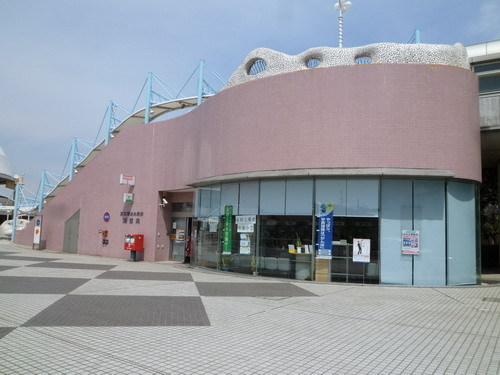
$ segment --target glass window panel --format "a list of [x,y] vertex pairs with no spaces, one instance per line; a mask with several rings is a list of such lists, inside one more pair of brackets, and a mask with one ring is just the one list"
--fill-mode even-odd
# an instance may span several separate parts
[[242,215],[254,214],[258,214],[259,194],[259,181],[252,181],[250,182],[244,182],[240,183],[239,209],[239,214]]
[[494,63],[489,63],[476,65],[472,67],[474,72],[478,73],[479,72],[485,72],[495,70],[500,70],[500,62],[496,62]]
[[[347,187],[347,183],[345,179],[316,179],[316,195],[315,197],[316,203],[322,203],[323,202],[334,203],[334,216],[347,216],[346,205],[347,197],[346,193]],[[318,214],[318,205],[316,204],[315,205],[316,214]]]
[[500,90],[500,75],[496,75],[498,76],[493,76],[479,77],[479,92],[487,92]]
[[260,215],[266,215],[271,214],[284,215],[285,211],[285,190],[286,188],[285,181],[261,181],[260,186]]
[[220,215],[224,215],[224,208],[227,204],[233,206],[233,214],[236,215],[238,214],[239,187],[239,183],[230,183],[226,184],[222,184],[221,188],[220,207]]
[[381,181],[381,201],[380,224],[380,269],[381,283],[393,284],[412,285],[412,259],[411,255],[405,255],[401,254],[401,238],[402,230],[412,230],[412,180],[385,179]]
[[414,180],[414,229],[419,231],[420,235],[420,254],[414,256],[414,285],[431,285],[435,286],[446,285],[446,272],[445,259],[446,253],[445,222],[445,190],[444,181]]
[[212,187],[211,190],[211,198],[210,211],[210,215],[211,217],[215,217],[219,216],[220,208],[220,201],[221,189],[219,184],[218,186]]
[[313,221],[311,216],[290,216],[264,215],[260,217],[260,241],[259,246],[261,258],[263,263],[260,271],[262,275],[270,276],[289,277],[303,280],[306,279],[311,279],[311,261],[313,256],[310,251],[312,246],[312,225]]
[[472,183],[452,182],[448,182],[447,189],[448,254],[448,285],[467,284],[475,284],[477,280],[477,269],[476,256],[477,250],[476,227],[476,212],[475,185]]
[[206,217],[210,216],[210,210],[211,192],[211,188],[200,188],[197,190],[198,198],[197,203],[198,201],[198,203],[196,211],[198,217]]
[[288,180],[286,183],[286,215],[312,215],[313,187],[313,179],[302,179],[300,180]]
[[347,181],[347,216],[378,217],[379,199],[379,179],[351,179]]

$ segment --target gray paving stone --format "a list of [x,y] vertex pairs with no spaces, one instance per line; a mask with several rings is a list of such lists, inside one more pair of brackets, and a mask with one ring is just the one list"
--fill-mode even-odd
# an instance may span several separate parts
[[4,276],[0,276],[0,293],[29,294],[66,294],[72,291],[87,282],[90,279],[68,278],[34,277]]
[[[498,375],[500,371],[500,285],[443,288],[345,285],[272,279],[182,267],[176,262],[139,263],[70,254],[57,254],[62,263],[118,265],[113,271],[31,267],[34,258],[46,256],[40,263],[46,263],[54,253],[47,251],[36,251],[0,241],[0,249],[15,249],[14,255],[29,260],[8,260],[0,255],[0,266],[18,268],[5,271],[0,279],[0,362],[0,374],[305,374],[473,374]],[[60,294],[44,294],[54,292],[54,278],[70,284],[76,277],[85,283],[68,293],[69,287],[60,288]],[[171,278],[193,276],[188,280],[164,280],[166,273],[181,274]],[[14,294],[28,289],[38,289],[40,294]],[[28,281],[46,286],[23,286]],[[303,295],[304,290],[315,293],[315,297]],[[134,272],[120,275],[117,270]],[[102,274],[110,278],[95,279]]]
[[17,328],[15,327],[0,327],[0,339],[7,335],[11,332]]
[[111,269],[115,267],[115,265],[90,264],[86,263],[70,263],[58,262],[46,261],[48,262],[38,263],[25,266],[28,267],[36,267],[51,268],[74,269],[81,269],[102,270],[107,270]]
[[26,322],[23,326],[64,326],[107,327],[128,326],[132,327],[143,326],[210,326],[209,320],[200,297],[163,297],[141,296],[113,296],[91,295],[67,295],[56,302]]
[[44,262],[49,261],[59,260],[59,258],[36,257],[27,256],[9,255],[1,255],[0,253],[0,259],[13,260],[19,260],[32,261],[36,262],[40,261]]
[[0,272],[3,271],[16,268],[18,267],[10,266],[0,266]]
[[108,271],[96,277],[96,278],[101,279],[112,279],[135,280],[145,280],[168,281],[193,281],[191,274],[186,272],[182,273],[166,272],[151,272],[129,271]]
[[201,296],[222,296],[245,297],[291,297],[312,296],[316,296],[315,294],[289,283],[240,283],[206,282],[195,282]]

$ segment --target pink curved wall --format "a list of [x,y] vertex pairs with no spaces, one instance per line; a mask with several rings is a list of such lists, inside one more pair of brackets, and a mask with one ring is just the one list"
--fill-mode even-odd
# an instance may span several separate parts
[[[64,222],[80,209],[78,253],[127,258],[130,254],[122,249],[124,233],[145,233],[144,260],[168,260],[169,242],[167,235],[168,214],[159,206],[159,191],[186,189],[192,181],[230,174],[259,171],[310,168],[407,168],[449,170],[458,178],[480,181],[481,173],[477,78],[472,72],[463,69],[443,66],[389,64],[385,65],[361,65],[308,70],[269,77],[224,90],[187,114],[170,120],[123,129],[97,157],[81,170],[72,182],[43,209],[44,225],[42,237],[48,249],[63,251]],[[121,215],[124,211],[144,212],[139,224],[123,224]],[[16,242],[31,246],[33,229],[32,224],[25,231],[16,233]],[[136,176],[136,187],[119,185],[120,173]],[[134,192],[136,201],[131,205],[122,203],[124,192]],[[101,245],[99,230],[109,230],[109,246]],[[108,210],[111,214],[111,221],[105,224],[101,216]]]
[[209,129],[201,140],[200,148],[205,151],[206,157],[201,159],[201,177],[207,177],[249,171],[302,168],[364,168],[368,167],[441,169],[453,171],[457,177],[480,181],[480,133],[478,119],[477,79],[472,72],[453,67],[418,65],[359,65],[303,71],[264,79],[241,85],[221,93],[203,110],[204,127]]

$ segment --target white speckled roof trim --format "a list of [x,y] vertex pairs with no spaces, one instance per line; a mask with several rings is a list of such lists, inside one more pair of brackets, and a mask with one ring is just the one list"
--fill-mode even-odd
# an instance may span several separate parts
[[[306,62],[312,58],[319,59],[319,67],[343,66],[356,64],[356,59],[363,57],[369,57],[374,64],[387,64],[396,63],[446,65],[470,69],[469,59],[465,47],[459,43],[452,45],[418,44],[377,43],[359,47],[349,48],[316,47],[307,50],[297,55],[289,55],[266,48],[258,48],[249,53],[243,62],[230,77],[226,87],[230,87],[245,82],[284,73],[309,69]],[[266,69],[256,74],[250,75],[248,72],[253,63],[258,60],[263,60],[266,65]]]

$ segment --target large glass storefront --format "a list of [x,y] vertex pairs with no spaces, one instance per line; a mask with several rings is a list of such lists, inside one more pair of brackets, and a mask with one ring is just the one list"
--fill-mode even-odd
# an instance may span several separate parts
[[[327,258],[327,281],[411,285],[437,285],[474,284],[478,281],[478,251],[476,203],[477,187],[475,183],[443,180],[358,178],[300,178],[292,179],[249,181],[218,184],[197,189],[195,229],[195,247],[192,262],[198,265],[237,272],[306,280],[319,280],[318,274],[319,208],[322,203],[334,203],[331,252]],[[417,248],[405,252],[402,248],[403,237],[407,232],[417,237]]]

